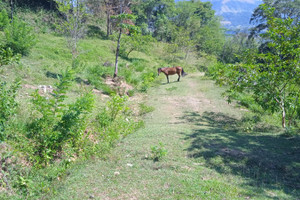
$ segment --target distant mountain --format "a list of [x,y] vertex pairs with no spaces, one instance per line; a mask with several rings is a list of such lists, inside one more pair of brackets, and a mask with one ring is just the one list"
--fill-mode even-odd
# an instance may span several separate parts
[[213,8],[216,12],[216,15],[222,16],[223,20],[221,21],[224,26],[229,29],[241,29],[249,27],[250,25],[249,21],[254,10],[258,5],[262,3],[262,0],[206,0],[204,1],[209,1],[213,4]]
[[[247,28],[250,26],[249,22],[253,11],[258,5],[262,3],[262,0],[201,0],[204,1],[209,1],[213,4],[213,8],[216,12],[216,15],[223,17],[221,22],[224,26],[224,27],[232,30],[239,29]],[[180,0],[176,0],[176,2],[178,1]]]

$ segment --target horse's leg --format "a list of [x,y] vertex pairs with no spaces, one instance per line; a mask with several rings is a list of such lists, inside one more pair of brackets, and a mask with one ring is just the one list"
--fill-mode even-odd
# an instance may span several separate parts
[[178,72],[178,83],[180,80],[180,74]]
[[167,79],[167,83],[169,83],[169,77],[170,76],[166,75]]

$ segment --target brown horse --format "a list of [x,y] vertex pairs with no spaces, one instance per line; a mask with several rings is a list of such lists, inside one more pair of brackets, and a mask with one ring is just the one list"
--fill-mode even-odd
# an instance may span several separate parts
[[180,81],[180,77],[182,76],[183,78],[186,74],[187,75],[184,71],[182,67],[178,66],[174,67],[172,67],[158,68],[158,74],[159,76],[160,72],[162,72],[166,75],[168,83],[169,83],[169,75],[179,74],[178,75],[178,80],[176,81]]

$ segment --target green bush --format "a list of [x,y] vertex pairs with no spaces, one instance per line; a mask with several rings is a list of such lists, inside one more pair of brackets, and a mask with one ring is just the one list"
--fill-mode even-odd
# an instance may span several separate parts
[[4,8],[0,13],[0,29],[1,31],[5,29],[4,28],[9,24],[9,18],[6,10]]
[[124,35],[121,40],[120,51],[120,56],[125,57],[123,58],[128,58],[130,53],[131,53],[134,51],[136,51],[148,53],[151,48],[150,46],[153,41],[154,43],[154,39],[153,37],[149,35],[134,34],[130,36]]
[[155,73],[151,72],[147,72],[149,73],[143,73],[142,75],[142,79],[143,81],[140,87],[140,91],[143,92],[147,92],[148,90],[155,78]]
[[17,101],[16,100],[17,91],[20,86],[20,81],[18,80],[16,80],[9,88],[6,82],[0,82],[0,142],[5,140],[6,139],[5,130],[6,127],[8,123],[7,123],[10,119],[12,116],[16,114],[16,109],[18,105]]
[[135,122],[131,116],[129,108],[127,104],[128,97],[124,96],[114,95],[111,100],[107,102],[107,106],[103,111],[99,113],[96,119],[98,130],[101,134],[100,135],[100,139],[102,139],[102,143],[106,142],[111,145],[118,139],[127,135],[131,133],[135,130],[143,125],[143,122]]
[[152,158],[154,162],[155,160],[155,162],[160,160],[166,156],[167,155],[167,151],[162,143],[160,141],[159,145],[157,145],[151,146],[151,160]]
[[0,45],[0,68],[2,65],[6,65],[11,63],[15,61],[19,61],[20,57],[20,55],[14,55],[13,51],[9,47],[7,48],[2,45]]
[[32,47],[36,44],[36,37],[34,33],[33,28],[29,26],[24,22],[16,18],[15,18],[11,24],[7,25],[5,29],[4,29],[6,40],[6,46],[12,49],[14,53],[14,54],[18,54],[27,55]]
[[80,144],[86,125],[86,115],[91,112],[94,100],[92,94],[90,93],[85,94],[77,99],[75,103],[67,104],[63,101],[67,98],[66,94],[73,80],[74,72],[67,69],[60,80],[51,96],[42,96],[36,91],[33,95],[32,104],[33,102],[33,114],[31,122],[27,126],[27,134],[26,136],[29,141],[29,148],[31,151],[31,159],[37,167],[45,166],[57,156],[57,154],[61,153],[65,146],[75,150]]

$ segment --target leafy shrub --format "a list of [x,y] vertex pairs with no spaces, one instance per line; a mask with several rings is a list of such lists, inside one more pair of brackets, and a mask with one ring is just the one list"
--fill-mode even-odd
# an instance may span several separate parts
[[155,160],[155,162],[160,160],[167,155],[167,151],[162,143],[160,141],[159,145],[151,146],[151,160],[152,158],[154,162]]
[[149,72],[147,73],[143,73],[142,75],[142,79],[143,81],[141,85],[140,90],[142,92],[147,92],[147,91],[151,85],[151,84],[154,80],[155,78],[155,74],[153,72]]
[[0,13],[0,29],[1,31],[5,29],[4,28],[9,24],[9,18],[6,10],[4,8]]
[[133,120],[129,111],[130,110],[127,104],[128,97],[126,96],[122,97],[118,95],[114,95],[111,100],[107,102],[107,105],[105,109],[97,115],[96,120],[99,132],[103,133],[100,135],[103,142],[108,142],[110,146],[112,144],[118,139],[122,136],[124,137],[143,125],[143,122],[136,122]]
[[127,58],[130,56],[128,55],[134,51],[138,51],[147,53],[151,47],[149,47],[150,42],[154,42],[154,38],[153,37],[149,35],[134,34],[130,36],[124,35],[122,38],[120,48],[120,56]]
[[36,37],[33,31],[33,28],[29,26],[24,22],[16,18],[11,24],[7,25],[5,29],[4,29],[6,40],[6,46],[12,49],[14,53],[15,54],[20,53],[18,54],[27,55],[29,52],[31,47],[32,48],[36,43]]
[[52,95],[48,97],[42,96],[36,91],[33,95],[33,99],[32,101],[34,109],[32,120],[27,127],[27,138],[30,139],[30,145],[32,153],[31,158],[37,166],[47,165],[57,154],[61,152],[64,146],[68,145],[72,148],[76,148],[79,144],[86,126],[86,116],[92,109],[94,100],[92,94],[90,93],[85,94],[77,99],[75,103],[69,104],[63,102],[67,98],[66,94],[72,82],[74,73],[73,71],[67,69],[65,73],[63,74]]
[[1,45],[0,46],[0,66],[9,64],[15,61],[17,61],[21,58],[20,57],[19,55],[14,55],[13,51],[9,47],[7,48]]
[[112,121],[114,121],[121,112],[123,113],[127,113],[129,111],[129,107],[126,104],[128,97],[126,96],[121,97],[118,95],[114,95],[111,100],[112,101],[108,101],[107,105],[110,119]]
[[17,91],[20,85],[20,81],[18,80],[17,80],[9,87],[8,87],[6,82],[0,82],[0,141],[4,141],[6,138],[5,133],[5,129],[8,123],[7,123],[11,117],[12,116],[16,113],[16,109],[18,105],[17,101],[16,100]]

